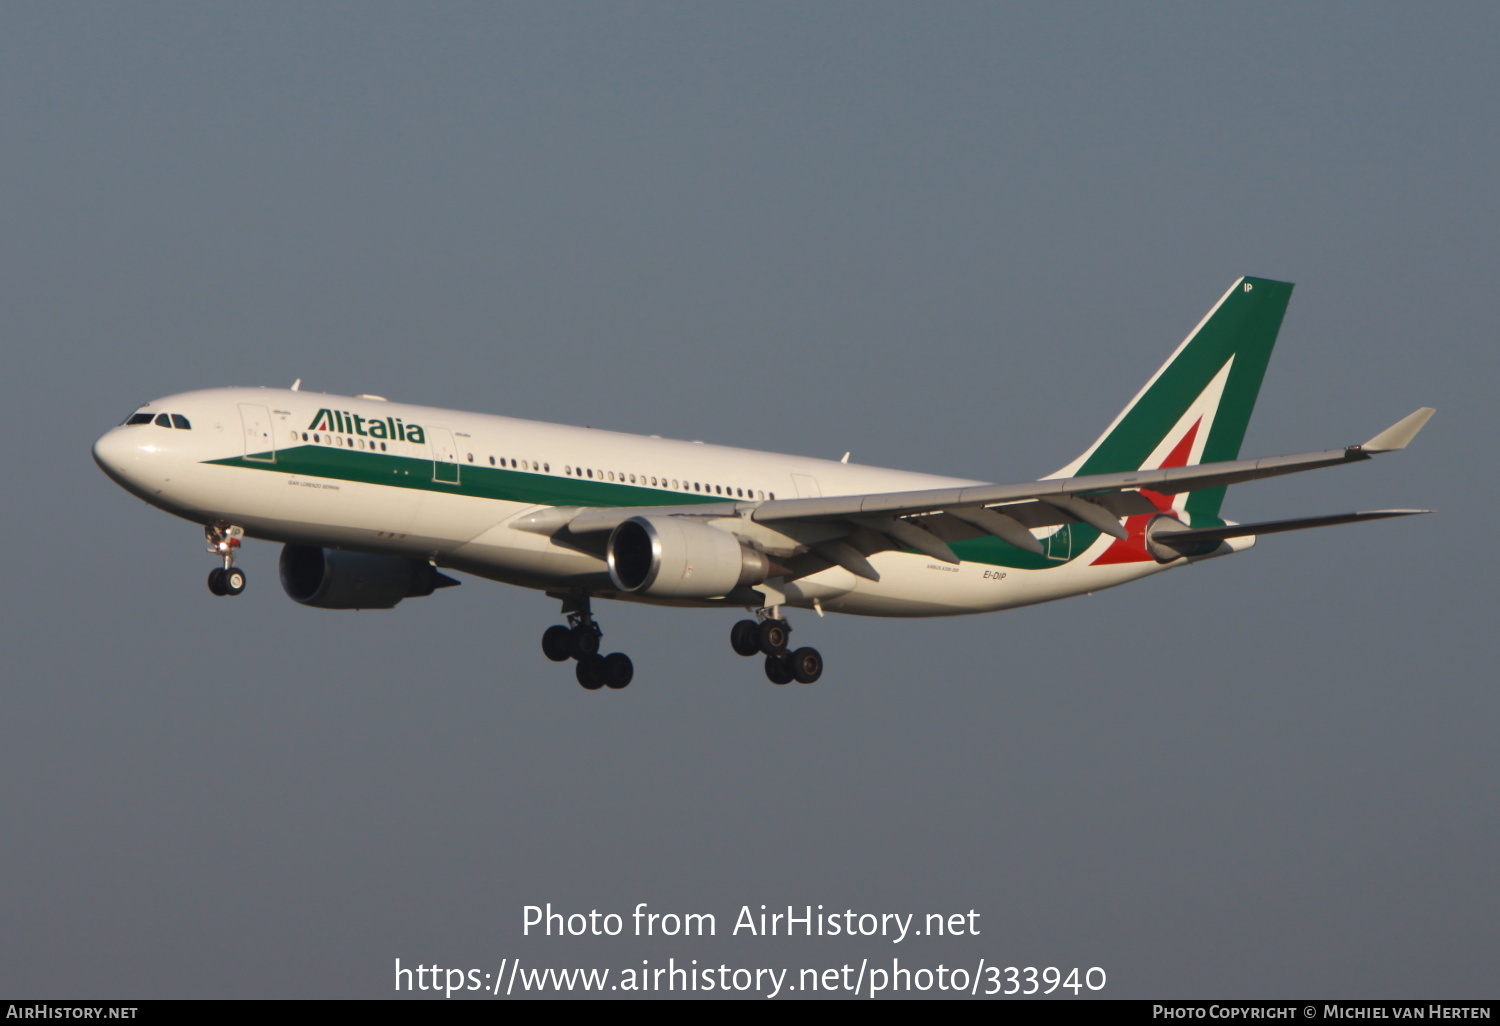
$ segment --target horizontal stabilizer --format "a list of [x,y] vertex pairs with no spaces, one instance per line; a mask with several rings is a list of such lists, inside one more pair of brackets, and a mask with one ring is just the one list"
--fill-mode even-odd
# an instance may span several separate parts
[[1366,452],[1376,453],[1402,450],[1411,442],[1435,412],[1434,408],[1424,408],[1415,411],[1363,444],[1360,448]]
[[1239,537],[1258,536],[1318,527],[1361,522],[1427,513],[1431,510],[1380,510],[1267,522],[1198,529],[1175,530],[1170,532],[1153,533],[1152,541],[1176,548]]

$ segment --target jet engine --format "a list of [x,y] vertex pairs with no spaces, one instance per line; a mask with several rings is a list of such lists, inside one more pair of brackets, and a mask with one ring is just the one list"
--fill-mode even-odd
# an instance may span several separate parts
[[771,573],[767,556],[744,545],[733,534],[694,520],[671,516],[637,516],[620,523],[610,535],[606,555],[611,579],[622,592],[662,598],[708,598],[722,596],[740,586],[761,584]]
[[327,609],[390,609],[404,598],[428,596],[438,588],[454,586],[461,582],[444,575],[424,560],[364,554],[287,543],[280,557],[279,572],[282,585],[287,595],[300,604]]

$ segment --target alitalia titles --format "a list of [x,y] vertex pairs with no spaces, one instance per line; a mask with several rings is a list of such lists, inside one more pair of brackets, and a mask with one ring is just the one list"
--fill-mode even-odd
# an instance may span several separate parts
[[328,431],[341,434],[353,434],[366,437],[404,441],[416,444],[425,444],[425,432],[420,425],[404,423],[400,417],[368,418],[350,412],[323,408],[318,411],[308,429],[316,431]]

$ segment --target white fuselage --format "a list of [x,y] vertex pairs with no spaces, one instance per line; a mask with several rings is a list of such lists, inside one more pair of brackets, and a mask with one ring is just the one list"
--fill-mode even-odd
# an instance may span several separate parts
[[[554,506],[662,506],[709,501],[750,506],[763,500],[921,490],[975,484],[968,480],[690,442],[409,405],[381,400],[269,388],[226,388],[176,394],[150,403],[138,415],[176,414],[188,427],[166,427],[150,422],[119,426],[98,439],[94,457],[112,478],[145,501],[199,524],[238,524],[250,537],[420,559],[495,580],[556,592],[578,591],[620,598],[599,555],[514,526],[519,519]],[[880,551],[869,558],[881,579],[868,581],[836,566],[785,584],[785,603],[853,614],[889,616],[956,615],[1020,606],[1111,587],[1188,561],[1160,564],[1152,560],[1094,565],[1094,549],[1102,552],[1113,539],[1101,536],[1086,552],[1060,554],[1055,565],[1025,569],[965,561],[953,566],[910,551]],[[801,540],[759,527],[769,547],[793,551]]]

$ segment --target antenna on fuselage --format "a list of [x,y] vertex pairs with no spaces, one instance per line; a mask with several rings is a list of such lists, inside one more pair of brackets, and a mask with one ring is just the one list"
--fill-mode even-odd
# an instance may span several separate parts
[[300,386],[303,380],[299,377],[299,378],[295,380],[290,389],[295,392],[300,390]]

